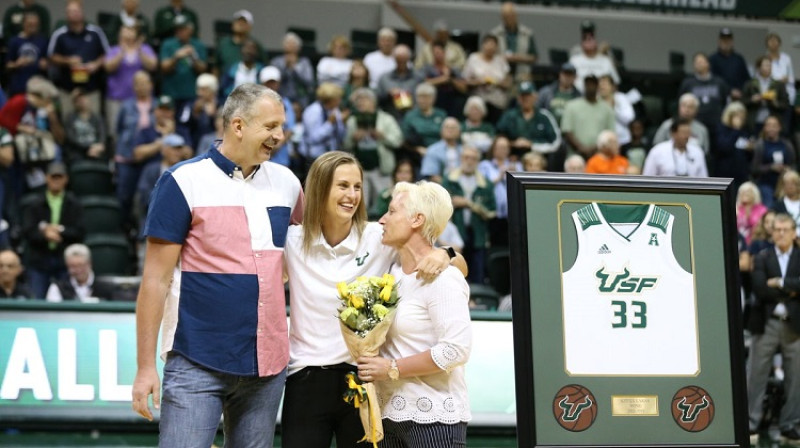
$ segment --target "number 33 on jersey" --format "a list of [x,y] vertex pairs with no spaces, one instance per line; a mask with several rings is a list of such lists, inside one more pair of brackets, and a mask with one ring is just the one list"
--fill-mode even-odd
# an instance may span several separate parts
[[693,376],[699,373],[698,340],[694,281],[691,273],[685,271],[676,260],[672,248],[673,215],[653,204],[631,205],[616,205],[591,203],[571,214],[577,231],[578,252],[574,265],[562,274],[562,296],[566,371],[571,375]]

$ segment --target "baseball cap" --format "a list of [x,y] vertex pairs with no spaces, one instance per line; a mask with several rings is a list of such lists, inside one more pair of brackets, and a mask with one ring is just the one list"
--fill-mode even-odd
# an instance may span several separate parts
[[595,29],[595,23],[589,20],[583,20],[580,25],[581,34],[582,33],[594,33]]
[[172,98],[167,95],[163,95],[158,98],[156,106],[160,108],[165,107],[163,108],[168,108],[173,109],[174,107],[174,102]]
[[251,12],[247,10],[243,9],[242,10],[236,11],[233,15],[233,20],[242,19],[243,19],[248,22],[251,26],[254,22],[253,16]]
[[165,146],[176,147],[181,147],[185,145],[185,139],[178,134],[172,133],[163,137],[162,142]]
[[181,14],[174,16],[173,23],[175,27],[188,26],[192,26],[192,24],[189,20],[188,17],[182,14]]
[[563,64],[562,65],[560,69],[561,72],[567,72],[575,74],[577,70],[576,71],[576,67],[571,63],[567,62]]
[[597,83],[599,82],[598,77],[594,74],[588,74],[583,78],[584,84],[588,81],[591,80]]
[[727,27],[722,27],[724,28],[721,28],[719,33],[719,37],[733,37],[733,34],[731,29]]
[[536,88],[533,82],[528,81],[524,81],[519,84],[518,89],[518,93],[521,94],[531,94],[536,92]]
[[279,69],[273,66],[267,66],[262,68],[259,74],[259,82],[263,84],[269,81],[281,81],[281,75]]
[[51,162],[47,167],[46,175],[66,175],[67,173],[66,165],[62,162]]

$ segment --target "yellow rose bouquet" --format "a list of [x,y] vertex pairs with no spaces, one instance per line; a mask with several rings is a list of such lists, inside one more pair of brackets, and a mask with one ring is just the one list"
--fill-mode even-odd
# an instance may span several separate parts
[[[385,273],[382,277],[359,277],[351,283],[342,282],[336,285],[342,303],[338,316],[343,337],[353,360],[363,356],[377,356],[393,320],[397,303],[399,299],[394,276]],[[375,444],[384,438],[380,412],[374,385],[370,383],[362,383],[355,372],[347,374],[348,390],[344,397],[345,401],[352,402],[359,411],[365,435],[362,440]]]

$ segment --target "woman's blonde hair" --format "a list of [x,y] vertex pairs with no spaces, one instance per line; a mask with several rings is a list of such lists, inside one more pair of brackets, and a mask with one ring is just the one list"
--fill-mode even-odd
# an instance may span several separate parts
[[[340,151],[330,151],[318,157],[311,166],[306,178],[304,193],[305,199],[303,225],[303,252],[308,255],[312,246],[322,233],[322,224],[325,218],[327,204],[333,182],[336,169],[341,166],[351,164],[357,166],[363,180],[363,170],[359,162],[352,154]],[[367,222],[366,204],[362,197],[353,216],[352,222],[360,236]]]
[[775,193],[775,197],[779,199],[783,199],[785,195],[784,186],[785,182],[792,181],[800,188],[800,175],[797,171],[789,169],[785,171],[779,178],[776,187]]
[[328,102],[333,99],[339,99],[343,97],[344,92],[342,88],[336,84],[329,82],[322,82],[318,87],[316,91],[316,96],[318,100],[322,103]]
[[726,126],[731,127],[731,121],[733,116],[738,113],[746,114],[746,109],[742,102],[735,101],[728,104],[725,108],[722,115],[721,122]]
[[328,50],[332,53],[335,46],[338,45],[342,45],[346,47],[349,53],[352,47],[350,40],[346,36],[342,35],[334,35],[331,40],[329,44]]
[[422,236],[432,245],[444,230],[453,213],[453,208],[451,196],[445,188],[434,182],[420,181],[413,184],[406,182],[400,182],[395,185],[392,195],[394,197],[401,193],[408,193],[404,205],[407,217],[412,218],[419,213],[426,218],[421,230]]
[[755,183],[751,181],[747,181],[742,184],[738,189],[737,193],[736,202],[737,205],[741,203],[741,197],[743,193],[748,191],[752,194],[753,198],[753,204],[761,204],[762,202],[761,194],[758,188]]

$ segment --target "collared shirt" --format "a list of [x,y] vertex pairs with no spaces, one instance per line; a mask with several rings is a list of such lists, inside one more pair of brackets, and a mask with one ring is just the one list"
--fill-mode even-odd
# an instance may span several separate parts
[[774,248],[777,257],[781,272],[781,277],[785,278],[790,258],[793,248],[790,246],[787,252],[782,252],[777,245]]
[[650,176],[678,176],[701,177],[708,177],[704,154],[702,149],[695,145],[689,142],[685,151],[680,151],[674,147],[673,140],[660,143],[652,148],[645,161],[642,174]]
[[336,315],[340,304],[336,284],[340,282],[350,282],[361,276],[380,276],[387,273],[396,256],[396,251],[381,243],[383,227],[376,223],[368,223],[360,236],[354,226],[347,238],[335,246],[330,246],[322,235],[315,241],[307,255],[303,251],[303,226],[290,226],[285,251],[285,260],[289,277],[291,318],[290,333],[290,352],[289,375],[309,366],[320,366],[355,362],[351,357],[344,342]]
[[[66,25],[55,30],[50,40],[48,48],[48,56],[52,57],[55,53],[62,56],[79,56],[83,63],[92,62],[109,52],[109,45],[103,30],[94,24],[86,24],[80,32],[74,32]],[[91,74],[72,71],[71,67],[58,67],[59,75],[56,83],[59,88],[66,90],[71,90],[76,87],[80,87],[87,91],[94,91],[100,88],[100,71]]]
[[162,328],[162,356],[172,349],[196,363],[212,370],[242,376],[269,376],[277,374],[286,367],[289,355],[282,276],[283,254],[289,224],[302,219],[303,197],[299,181],[290,170],[280,165],[266,162],[245,179],[241,170],[214,147],[209,152],[172,167],[160,178],[152,195],[144,231],[145,235],[182,245],[179,263],[176,267],[165,307]]
[[[83,284],[79,284],[77,280],[71,275],[68,280],[75,292],[76,296],[76,300],[82,303],[98,303],[98,298],[93,296],[93,287],[95,279],[94,273],[90,272],[86,282]],[[45,297],[48,302],[62,302],[64,298],[58,283],[51,283],[48,289]]]

